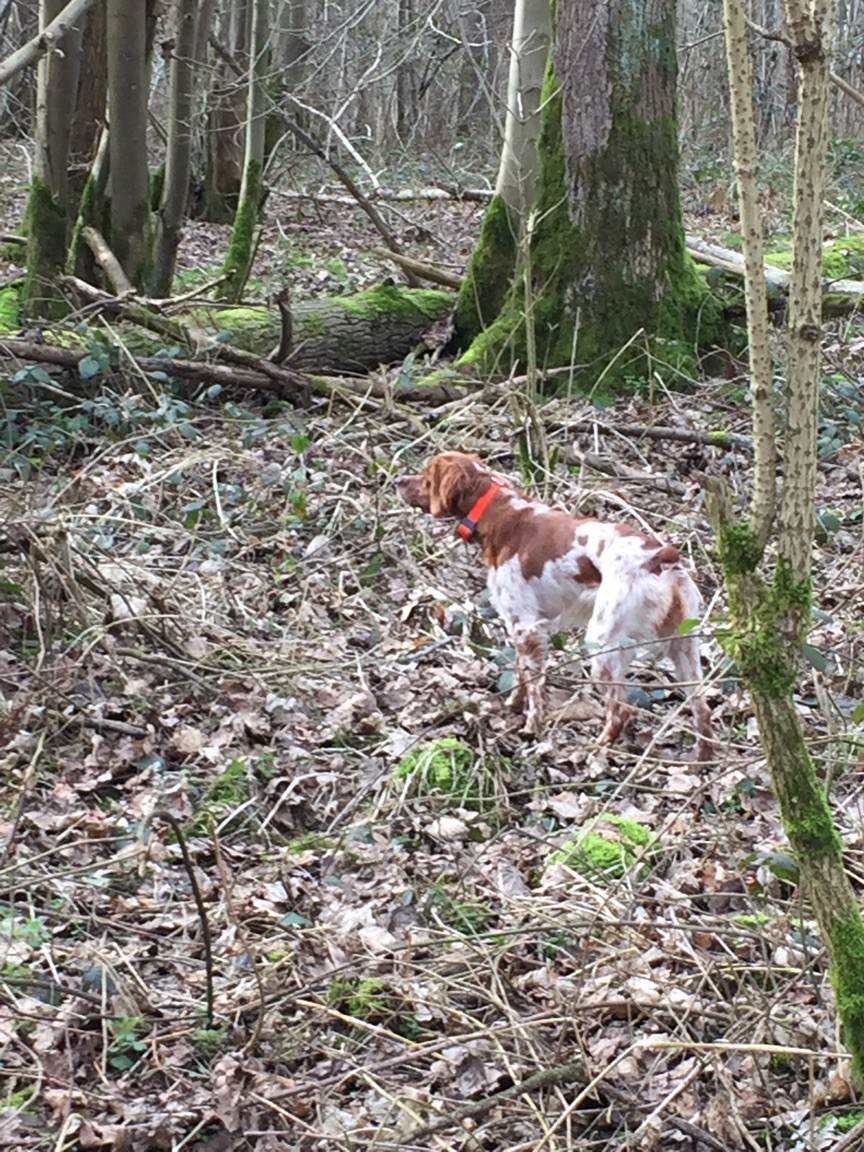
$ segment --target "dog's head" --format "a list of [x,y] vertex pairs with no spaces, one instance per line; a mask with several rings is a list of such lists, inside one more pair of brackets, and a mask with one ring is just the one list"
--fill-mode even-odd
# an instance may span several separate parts
[[396,480],[396,487],[403,500],[413,507],[419,508],[437,518],[460,518],[465,516],[493,481],[494,477],[475,455],[457,452],[448,452],[437,455],[430,460],[419,474],[402,476]]

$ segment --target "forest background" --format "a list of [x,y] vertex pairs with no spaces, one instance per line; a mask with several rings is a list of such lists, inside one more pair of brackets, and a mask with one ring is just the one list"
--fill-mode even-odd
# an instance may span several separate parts
[[[749,697],[719,641],[726,619],[722,572],[700,489],[704,473],[725,478],[741,501],[753,476],[752,404],[741,291],[741,234],[721,5],[681,4],[677,18],[679,181],[689,251],[711,266],[703,281],[722,306],[727,338],[682,366],[634,328],[637,355],[613,382],[604,365],[587,386],[570,363],[559,375],[530,360],[507,372],[454,370],[449,319],[496,184],[508,103],[512,3],[253,3],[140,4],[91,4],[76,75],[52,52],[53,81],[77,98],[45,100],[46,66],[14,72],[0,90],[0,345],[4,410],[0,545],[0,679],[4,780],[0,794],[0,1035],[4,1141],[19,1148],[233,1148],[855,1148],[864,1128],[837,1028],[824,941],[778,812]],[[546,744],[526,744],[502,709],[512,658],[484,604],[477,558],[396,506],[391,478],[442,447],[466,447],[573,509],[652,527],[680,544],[706,596],[708,694],[723,746],[710,769],[691,764],[681,695],[647,668],[630,694],[640,716],[624,749],[597,752],[598,711],[573,640],[560,652],[553,690],[558,716]],[[834,811],[852,891],[861,892],[861,333],[854,287],[830,295],[821,337],[813,617],[791,699]],[[760,204],[772,269],[790,267],[794,127],[801,80],[779,3],[748,7]],[[823,268],[832,288],[859,279],[863,249],[862,21],[856,4],[842,4],[832,37]],[[111,75],[139,112],[124,132],[115,100],[114,205],[143,196],[156,215],[78,214],[98,165]],[[0,67],[64,6],[7,0],[0,10]],[[769,272],[778,409],[785,375],[785,285]],[[32,227],[55,177],[66,199],[61,260],[47,227]],[[172,65],[192,11],[194,73],[178,118]],[[182,124],[189,170],[178,186],[161,164]]]

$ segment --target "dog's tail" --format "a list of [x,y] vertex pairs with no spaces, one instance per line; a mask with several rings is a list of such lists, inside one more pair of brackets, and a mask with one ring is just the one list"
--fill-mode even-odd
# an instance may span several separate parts
[[667,544],[662,546],[645,560],[643,567],[649,572],[656,575],[660,575],[664,569],[677,565],[680,561],[680,551],[673,545]]

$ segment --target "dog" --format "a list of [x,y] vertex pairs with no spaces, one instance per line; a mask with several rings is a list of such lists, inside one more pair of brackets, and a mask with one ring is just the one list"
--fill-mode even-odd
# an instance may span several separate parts
[[458,519],[457,533],[466,541],[477,540],[488,569],[490,600],[503,621],[515,652],[516,685],[507,703],[512,709],[525,709],[524,733],[540,736],[544,727],[546,666],[552,634],[584,627],[586,644],[591,654],[591,676],[605,694],[605,723],[598,742],[604,745],[617,741],[630,717],[624,681],[637,647],[649,647],[652,654],[669,656],[690,702],[697,735],[696,758],[707,761],[714,753],[711,713],[701,691],[700,641],[694,632],[682,632],[680,625],[701,615],[702,595],[681,563],[678,549],[626,524],[577,517],[528,497],[504,477],[492,471],[475,455],[447,451],[432,458],[419,474],[402,476],[395,481],[400,497],[409,505],[437,517]]

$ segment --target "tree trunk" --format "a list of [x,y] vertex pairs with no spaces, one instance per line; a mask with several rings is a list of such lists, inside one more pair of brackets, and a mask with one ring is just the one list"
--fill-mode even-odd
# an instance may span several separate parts
[[[847,1047],[859,1082],[864,1078],[864,920],[844,868],[843,847],[807,746],[793,695],[799,671],[801,646],[809,628],[812,603],[811,564],[817,472],[817,412],[821,371],[822,227],[829,81],[828,58],[834,0],[786,0],[787,20],[800,73],[796,140],[792,267],[782,473],[777,521],[777,555],[771,580],[763,577],[766,538],[773,525],[774,456],[768,450],[755,453],[754,493],[749,524],[736,519],[722,482],[712,477],[705,482],[708,511],[716,530],[732,622],[724,640],[750,693],[786,834],[798,862],[803,890],[809,898],[830,958],[830,972]],[[749,92],[736,74],[736,39],[744,40],[742,0],[725,0],[734,115],[752,117]],[[775,403],[770,390],[754,393],[754,431],[768,427],[772,416],[761,410]],[[739,176],[752,167],[753,159],[747,156],[749,130],[737,126],[735,136]],[[756,252],[745,255],[749,279],[762,279]],[[753,246],[759,230],[745,224],[741,234],[745,247]],[[748,306],[758,306],[759,291],[748,292]]]
[[499,314],[515,271],[519,240],[527,214],[533,200],[538,167],[537,144],[540,128],[541,95],[552,30],[550,0],[516,0],[509,71],[506,116],[502,151],[494,197],[485,213],[479,243],[469,262],[464,283],[458,298],[454,319],[454,347],[465,348]]
[[195,78],[195,51],[199,0],[182,0],[178,10],[174,47],[171,58],[168,133],[163,191],[158,215],[151,292],[156,297],[170,296],[182,225],[186,216],[191,171],[192,127]]
[[110,113],[110,200],[111,246],[130,281],[140,287],[144,287],[150,256],[150,232],[151,226],[147,156],[147,111],[148,89],[147,44],[147,12],[140,0],[107,0],[108,80]]
[[[678,154],[675,111],[675,0],[559,0],[556,10],[554,51],[544,87],[539,143],[540,171],[533,212],[534,223],[524,271],[532,305],[538,364],[548,366],[578,365],[577,386],[588,389],[602,376],[607,384],[651,371],[693,371],[696,344],[713,342],[723,329],[720,306],[712,300],[686,254],[678,190]],[[500,373],[526,361],[525,292],[517,275],[497,320],[469,347],[462,364]]]
[[99,0],[88,12],[82,47],[82,58],[87,64],[80,71],[75,116],[70,144],[70,161],[74,166],[88,167],[95,157],[102,127],[105,119],[107,88],[107,36],[105,0]]
[[[216,82],[211,95],[212,103],[207,141],[207,166],[202,219],[218,223],[231,223],[235,217],[243,175],[244,155],[245,89],[237,81],[234,69],[222,58],[219,65]],[[223,12],[223,37],[237,73],[245,71],[249,65],[248,26],[249,0],[233,0],[227,14]]]
[[259,215],[264,200],[263,169],[265,146],[266,78],[268,67],[268,0],[252,0],[250,13],[251,21],[249,38],[251,49],[248,76],[245,150],[242,185],[230,243],[224,266],[228,279],[223,294],[224,298],[236,302],[240,300],[248,278],[254,256]]
[[[80,63],[83,26],[86,15],[81,15],[58,43],[58,50],[41,57],[37,69],[36,145],[35,168],[28,201],[27,218],[28,243],[26,276],[23,297],[27,310],[37,315],[60,315],[66,309],[54,283],[65,264],[70,223],[69,218],[68,157]],[[41,0],[39,14],[40,28],[45,28],[66,7],[65,0]]]

